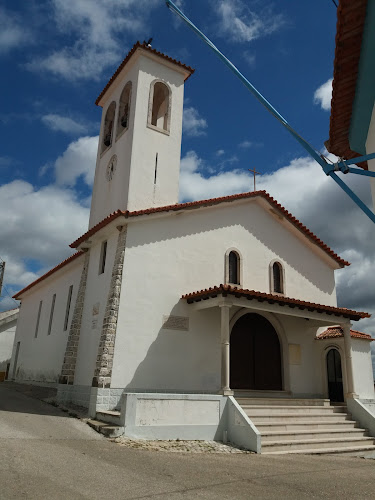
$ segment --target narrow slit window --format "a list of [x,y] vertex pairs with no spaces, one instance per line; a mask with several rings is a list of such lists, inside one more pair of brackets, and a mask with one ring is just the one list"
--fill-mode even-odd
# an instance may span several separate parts
[[54,294],[52,298],[52,300],[50,314],[48,329],[47,335],[50,335],[51,333],[52,324],[53,320],[54,311],[56,298],[56,294]]
[[158,153],[156,153],[155,162],[154,180],[154,184],[156,184],[157,176],[158,159]]
[[101,250],[100,259],[99,270],[99,274],[103,274],[105,270],[106,259],[107,249],[107,241],[103,241],[102,243]]
[[70,285],[68,295],[66,307],[66,311],[64,323],[64,331],[66,331],[68,326],[70,309],[71,305],[71,301],[73,288],[73,285]]
[[153,92],[151,114],[150,121],[152,125],[160,129],[167,131],[169,130],[170,99],[170,93],[169,89],[166,84],[160,82],[156,82],[153,86]]
[[272,266],[273,291],[273,292],[278,293],[284,293],[283,288],[283,273],[281,264],[278,262],[274,262]]
[[36,324],[35,333],[34,337],[37,338],[39,327],[41,313],[42,307],[42,301],[40,301],[38,311]]
[[112,143],[114,124],[116,107],[116,103],[113,101],[108,108],[105,116],[103,132],[102,139],[102,146],[101,151],[103,152],[110,147]]
[[229,252],[228,261],[228,279],[229,283],[234,284],[240,284],[240,258],[238,254],[234,251]]

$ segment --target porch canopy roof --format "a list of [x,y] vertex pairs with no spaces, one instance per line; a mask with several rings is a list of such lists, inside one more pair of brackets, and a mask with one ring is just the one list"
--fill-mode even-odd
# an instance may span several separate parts
[[230,305],[238,306],[256,310],[260,310],[297,317],[315,320],[327,324],[338,323],[338,318],[342,318],[343,323],[352,320],[357,321],[363,318],[371,317],[370,313],[357,311],[309,302],[274,294],[270,294],[252,290],[238,288],[230,285],[221,285],[183,295],[181,298],[187,300],[188,304],[194,304],[196,309],[203,309],[218,306],[224,302]]

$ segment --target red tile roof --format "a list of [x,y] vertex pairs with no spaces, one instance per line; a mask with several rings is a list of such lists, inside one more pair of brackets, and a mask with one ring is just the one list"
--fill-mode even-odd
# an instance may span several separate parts
[[271,304],[277,304],[281,306],[287,306],[291,308],[297,308],[301,310],[305,310],[348,318],[356,320],[372,316],[369,313],[356,311],[344,308],[340,308],[303,301],[287,297],[280,295],[270,294],[252,290],[242,289],[228,285],[219,284],[221,285],[183,295],[181,298],[186,299],[189,304],[221,295],[224,297],[231,295],[237,298],[245,298],[249,300],[256,300],[260,302],[267,302]]
[[[344,337],[344,333],[342,327],[338,325],[337,326],[333,326],[329,327],[323,332],[316,337],[316,340],[320,340],[336,338]],[[351,337],[366,340],[373,341],[374,339],[368,334],[354,330],[350,330]]]
[[[362,156],[351,149],[349,143],[349,132],[353,102],[355,94],[364,23],[366,14],[367,0],[340,0],[339,6],[337,10],[337,23],[335,57],[334,62],[333,89],[331,105],[329,140],[326,149],[338,156],[347,159]],[[359,164],[367,170],[367,161]]]
[[73,261],[80,256],[84,254],[84,252],[80,251],[75,253],[69,257],[40,277],[36,280],[31,283],[13,296],[14,299],[19,299],[23,293],[27,291],[57,271]]
[[130,212],[118,210],[114,212],[93,227],[72,243],[70,245],[71,248],[77,248],[83,242],[102,228],[118,217],[122,216],[128,218],[162,212],[178,211],[182,210],[199,208],[209,206],[217,205],[224,202],[230,202],[243,199],[261,197],[270,203],[280,214],[284,216],[312,242],[318,246],[343,267],[351,264],[340,257],[321,240],[265,191],[256,191],[209,199],[153,208]]
[[194,73],[195,70],[189,66],[166,55],[156,50],[144,43],[137,41],[121,63],[104,88],[96,100],[95,104],[98,105],[101,99],[109,88],[118,75],[139,47],[153,54],[163,58],[170,62],[175,64],[181,67],[186,70],[189,74],[185,79],[185,80]]

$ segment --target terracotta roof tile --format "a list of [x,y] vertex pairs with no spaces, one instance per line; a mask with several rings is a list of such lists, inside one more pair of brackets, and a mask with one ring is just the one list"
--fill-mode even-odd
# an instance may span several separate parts
[[189,66],[166,55],[156,50],[144,43],[137,41],[121,63],[104,88],[96,100],[95,104],[98,105],[101,99],[109,88],[118,75],[139,47],[153,54],[163,58],[172,63],[176,64],[184,69],[190,73],[185,80],[194,73],[195,70]]
[[[351,149],[349,143],[349,133],[353,102],[355,94],[362,40],[363,30],[366,12],[367,0],[340,0],[337,12],[337,21],[336,40],[331,108],[329,139],[326,144],[329,151],[337,156],[349,159],[362,156]],[[367,162],[363,162],[358,166],[367,169]]]
[[[344,333],[342,327],[338,325],[337,326],[333,326],[329,327],[323,332],[316,337],[316,340],[322,340],[336,338],[344,337]],[[374,339],[368,334],[354,330],[350,330],[351,337],[366,340],[373,341]]]
[[14,299],[19,299],[23,293],[24,293],[54,273],[68,264],[73,261],[80,256],[84,254],[84,252],[80,251],[75,253],[69,257],[40,277],[36,280],[31,283],[13,296]]
[[310,311],[349,318],[353,320],[357,320],[372,316],[365,312],[360,312],[344,308],[341,308],[308,302],[280,295],[270,294],[262,292],[234,287],[230,285],[225,285],[221,284],[218,286],[186,294],[180,298],[186,299],[189,304],[195,302],[217,297],[219,295],[225,296],[230,295],[240,298],[245,298],[249,300],[255,300],[262,302],[275,303],[282,306],[288,305],[291,309],[296,307],[301,310],[306,309]]
[[323,250],[332,258],[343,267],[351,264],[339,256],[312,232],[265,191],[250,192],[215,198],[191,202],[158,207],[135,211],[123,211],[119,210],[115,211],[93,227],[70,245],[71,248],[77,248],[83,242],[103,227],[118,217],[123,216],[126,218],[130,218],[143,215],[147,215],[161,212],[165,212],[185,210],[217,205],[221,203],[257,197],[261,197],[266,200],[285,217],[309,239]]

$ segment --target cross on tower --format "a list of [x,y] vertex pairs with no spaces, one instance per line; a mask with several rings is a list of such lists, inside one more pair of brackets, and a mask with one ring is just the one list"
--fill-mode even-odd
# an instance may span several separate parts
[[259,174],[260,176],[260,173],[255,170],[255,168],[253,169],[247,169],[251,172],[253,172],[254,176],[254,192],[256,189],[256,175]]

